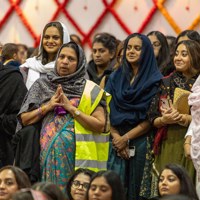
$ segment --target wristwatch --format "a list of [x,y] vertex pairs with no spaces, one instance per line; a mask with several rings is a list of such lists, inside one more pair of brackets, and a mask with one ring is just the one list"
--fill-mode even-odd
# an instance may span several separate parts
[[74,111],[74,117],[79,116],[81,112],[77,109]]

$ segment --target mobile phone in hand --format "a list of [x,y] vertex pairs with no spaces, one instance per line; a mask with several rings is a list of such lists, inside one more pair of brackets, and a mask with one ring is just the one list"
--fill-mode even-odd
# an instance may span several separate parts
[[129,157],[134,157],[135,155],[135,146],[129,146]]

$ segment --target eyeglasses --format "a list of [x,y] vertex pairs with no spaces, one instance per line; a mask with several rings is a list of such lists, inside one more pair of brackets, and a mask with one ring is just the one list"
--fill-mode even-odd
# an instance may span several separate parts
[[76,189],[80,188],[81,185],[83,189],[86,190],[89,188],[89,183],[84,182],[84,183],[81,184],[80,181],[76,180],[72,182],[72,186],[75,190]]

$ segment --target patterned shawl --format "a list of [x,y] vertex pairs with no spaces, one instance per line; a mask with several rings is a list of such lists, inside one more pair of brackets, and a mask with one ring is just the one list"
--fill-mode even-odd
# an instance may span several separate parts
[[[190,91],[192,86],[197,78],[198,75],[196,75],[191,78],[187,80],[187,79],[181,72],[175,71],[174,72],[170,74],[170,75],[163,78],[162,83],[160,86],[158,94],[153,98],[148,114],[149,118],[149,119],[153,124],[153,120],[161,115],[159,108],[160,102],[160,96],[165,97],[169,96],[173,103],[175,87],[176,88],[179,88]],[[159,154],[161,142],[166,139],[167,135],[168,126],[164,126],[160,128],[159,128],[155,136],[154,142],[153,146],[154,154]]]
[[[24,112],[30,111],[37,108],[42,104],[50,100],[51,98],[55,93],[59,84],[61,84],[65,95],[69,98],[76,97],[81,97],[85,84],[85,70],[86,60],[85,55],[82,48],[75,43],[73,42],[69,42],[69,43],[63,44],[59,50],[57,55],[56,62],[54,70],[48,73],[47,76],[40,78],[34,83],[28,92],[25,98],[22,106],[18,115],[19,115]],[[60,51],[70,43],[75,45],[76,47],[76,51],[78,59],[77,71],[72,74],[66,76],[62,76],[62,77],[58,75],[56,68],[58,56],[60,53]]]

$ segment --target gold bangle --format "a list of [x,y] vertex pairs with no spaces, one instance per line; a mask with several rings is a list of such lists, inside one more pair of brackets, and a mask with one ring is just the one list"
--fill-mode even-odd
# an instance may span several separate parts
[[44,116],[42,110],[42,108],[40,106],[38,109],[38,115],[39,117],[43,117]]
[[44,113],[45,109],[45,107],[44,109],[45,105],[42,105],[41,107],[42,115]]

